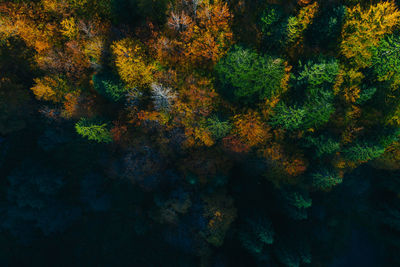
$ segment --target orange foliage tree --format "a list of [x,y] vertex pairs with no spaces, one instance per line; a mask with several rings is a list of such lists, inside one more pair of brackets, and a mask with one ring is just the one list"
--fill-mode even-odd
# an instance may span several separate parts
[[212,1],[206,0],[200,2],[191,0],[185,2],[186,4],[175,6],[170,13],[167,24],[168,28],[164,33],[159,36],[155,46],[158,59],[164,64],[177,67],[191,68],[195,67],[206,68],[211,66],[224,56],[231,45],[233,36],[230,27],[230,21],[232,17],[226,4],[219,0]]
[[48,19],[44,11],[39,3],[29,3],[19,4],[7,3],[5,4],[1,4],[0,15],[1,13],[0,26],[0,32],[7,37],[14,36],[18,36],[25,42],[28,47],[32,47],[39,53],[51,48],[52,44],[52,37],[56,32],[56,24]]
[[270,132],[269,134],[270,128],[265,123],[261,121],[261,117],[258,113],[253,111],[247,112],[249,113],[236,115],[233,119],[235,128],[234,129],[235,134],[238,136],[241,141],[250,147],[253,147],[265,143],[271,136]]

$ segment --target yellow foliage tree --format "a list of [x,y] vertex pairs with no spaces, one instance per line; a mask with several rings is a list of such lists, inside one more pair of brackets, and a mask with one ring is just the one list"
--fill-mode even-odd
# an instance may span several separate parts
[[396,6],[393,2],[383,2],[371,6],[365,10],[359,4],[351,8],[347,8],[346,20],[342,30],[342,35],[341,52],[346,58],[350,59],[355,66],[359,68],[368,67],[371,63],[371,56],[372,58],[371,48],[378,45],[378,43],[384,35],[392,32],[395,26],[399,24],[400,13]]
[[52,77],[46,76],[42,78],[37,78],[34,80],[36,84],[31,89],[35,95],[37,99],[48,101],[56,102],[62,102],[64,98],[64,94],[68,91],[68,86],[64,80],[60,78],[56,77]]
[[287,31],[288,32],[287,36],[287,40],[288,44],[292,49],[300,45],[303,39],[303,34],[310,24],[315,16],[318,10],[318,3],[314,1],[314,3],[301,8],[297,16],[295,17],[290,17],[288,22]]
[[69,17],[71,18],[67,18],[61,21],[61,25],[62,27],[61,31],[63,35],[70,39],[73,39],[77,37],[79,33],[79,29],[78,28],[75,20],[74,17]]
[[126,82],[129,86],[136,87],[143,87],[147,86],[153,82],[153,74],[155,70],[155,66],[149,62],[146,56],[144,46],[138,41],[127,38],[115,42],[111,47],[115,57],[115,63],[119,74],[122,80]]

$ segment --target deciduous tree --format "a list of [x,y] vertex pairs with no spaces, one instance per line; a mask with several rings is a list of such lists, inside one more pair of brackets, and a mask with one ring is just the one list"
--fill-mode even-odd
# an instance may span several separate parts
[[396,6],[393,2],[382,2],[365,9],[359,4],[353,7],[347,9],[346,21],[343,26],[342,33],[341,53],[357,68],[363,68],[371,65],[371,61],[372,53],[371,49],[379,44],[379,42],[384,35],[392,32],[395,26],[399,24],[400,13]]

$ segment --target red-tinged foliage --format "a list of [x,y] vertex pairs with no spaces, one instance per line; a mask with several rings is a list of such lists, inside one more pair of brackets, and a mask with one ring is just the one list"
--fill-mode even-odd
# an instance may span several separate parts
[[110,131],[112,136],[113,140],[118,143],[122,141],[124,137],[127,133],[127,129],[128,130],[126,125],[121,125],[117,122],[115,122],[113,127],[112,127]]
[[236,136],[228,136],[224,138],[223,139],[223,143],[226,148],[231,151],[238,153],[245,153],[250,151],[251,147],[248,145],[244,143]]
[[265,158],[269,161],[271,165],[283,171],[286,175],[293,176],[297,176],[303,173],[307,169],[307,164],[301,155],[297,154],[291,155],[287,155],[285,150],[282,145],[276,143],[272,143],[267,146],[263,152]]

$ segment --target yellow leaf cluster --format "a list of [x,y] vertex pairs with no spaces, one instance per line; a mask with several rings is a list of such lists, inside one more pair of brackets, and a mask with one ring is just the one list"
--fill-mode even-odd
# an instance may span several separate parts
[[9,36],[16,35],[23,39],[27,46],[32,47],[38,52],[45,51],[51,47],[50,40],[50,36],[52,35],[53,25],[48,23],[46,27],[43,27],[43,24],[37,22],[43,20],[43,15],[33,11],[35,9],[40,9],[38,6],[18,5],[9,4],[2,9],[0,28],[0,33],[4,34],[6,37]]
[[386,119],[386,124],[387,124],[398,127],[399,125],[400,127],[400,105],[396,105],[398,106],[394,109],[394,111],[389,114]]
[[192,128],[188,127],[185,130],[185,134],[187,138],[186,143],[187,146],[190,147],[198,145],[204,145],[209,147],[210,146],[214,145],[214,141],[212,138],[211,132],[205,128],[203,127],[196,127]]
[[58,78],[48,77],[50,76],[46,76],[42,78],[37,78],[34,80],[36,84],[31,89],[35,95],[37,99],[42,100],[56,102],[61,102],[63,99],[63,91],[65,90],[65,86],[66,86],[64,81]]
[[285,68],[285,73],[281,80],[281,84],[280,84],[282,91],[281,89],[281,93],[283,93],[287,91],[289,86],[289,82],[291,74],[292,66],[289,65],[288,62],[284,62]]
[[304,32],[312,21],[316,14],[318,10],[318,4],[319,3],[315,2],[314,3],[306,6],[301,9],[296,17],[290,17],[288,23],[287,29],[288,33],[287,38],[288,44],[292,46],[299,46],[303,39],[303,34]]
[[336,95],[340,94],[347,103],[354,104],[360,96],[360,86],[365,76],[357,69],[351,68],[349,69],[344,66],[341,66],[334,85],[333,88],[334,94]]
[[67,18],[61,21],[61,27],[62,25],[61,33],[65,36],[70,39],[73,39],[77,37],[79,33],[79,30],[76,23],[75,19],[72,17],[68,18]]
[[141,88],[147,86],[153,82],[153,74],[155,70],[155,66],[148,62],[143,45],[137,41],[128,38],[118,41],[114,42],[111,48],[115,57],[115,63],[119,74],[122,80],[126,82],[129,86]]
[[62,12],[68,7],[69,3],[68,1],[60,0],[41,0],[44,10],[53,12],[57,13],[61,13]]
[[370,60],[372,56],[370,49],[378,44],[380,40],[384,35],[392,32],[395,26],[399,24],[400,13],[396,6],[393,2],[383,2],[370,6],[369,9],[364,10],[359,4],[351,8],[347,8],[346,20],[342,30],[342,34],[341,53],[347,58],[352,60],[355,66],[362,68],[367,67],[371,64]]

